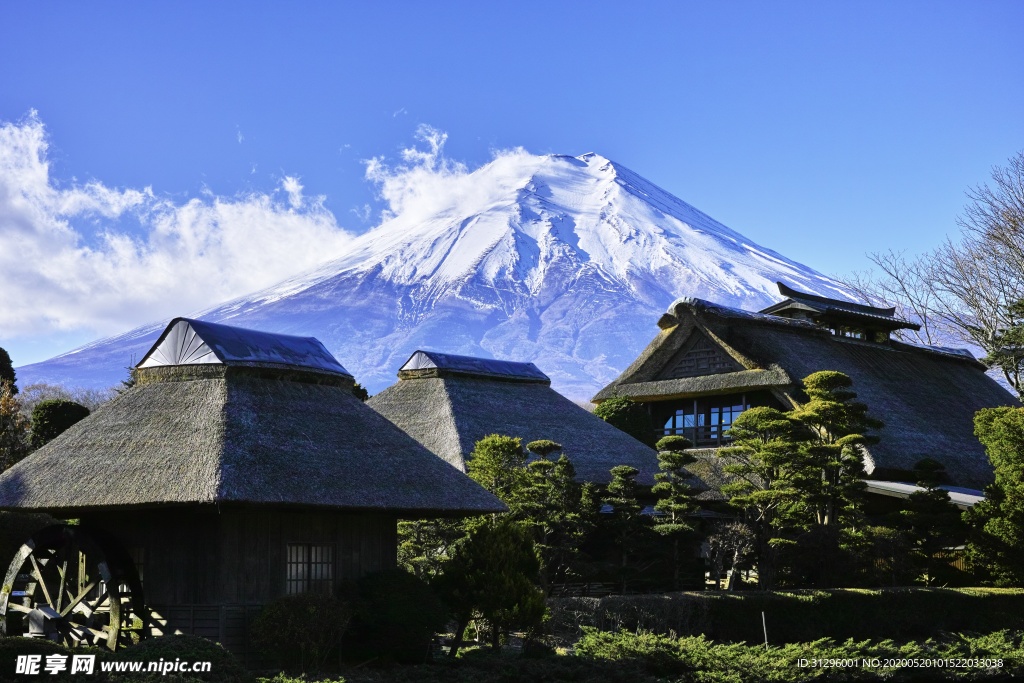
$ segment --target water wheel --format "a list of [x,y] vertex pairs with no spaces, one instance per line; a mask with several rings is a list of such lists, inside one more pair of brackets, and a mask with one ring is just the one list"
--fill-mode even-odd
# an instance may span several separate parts
[[48,527],[38,532],[20,548],[9,567],[0,592],[0,615],[4,635],[49,639],[71,647],[81,644],[105,647],[111,649],[130,644],[144,636],[139,618],[143,613],[143,593],[137,572],[129,556],[115,541],[99,531],[80,526],[60,524]]

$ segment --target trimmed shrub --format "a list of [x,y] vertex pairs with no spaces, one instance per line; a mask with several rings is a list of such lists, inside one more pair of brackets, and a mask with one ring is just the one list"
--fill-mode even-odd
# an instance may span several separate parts
[[1024,629],[1024,589],[954,589],[902,588],[873,590],[847,589],[823,591],[678,593],[597,598],[551,598],[548,603],[552,616],[550,627],[562,643],[571,644],[581,636],[586,626],[602,631],[643,630],[659,634],[674,632],[681,636],[703,635],[721,641],[764,642],[761,612],[765,613],[769,642],[773,644],[812,641],[824,637],[840,639],[888,638],[905,640],[930,638],[941,632],[990,632],[1006,629]]
[[641,442],[653,448],[657,442],[652,418],[645,408],[627,397],[616,396],[600,403],[594,411],[595,415]]
[[344,640],[343,653],[346,660],[360,662],[373,659],[387,660],[402,663],[422,663],[428,659],[434,635],[446,625],[447,617],[445,608],[433,590],[425,583],[410,573],[397,569],[369,574],[357,582],[357,597],[352,625]]
[[127,683],[151,683],[162,682],[181,683],[203,681],[215,681],[219,683],[247,683],[254,678],[235,656],[218,644],[204,638],[192,635],[176,635],[149,638],[131,647],[106,655],[106,661],[145,662],[147,668],[149,662],[205,662],[211,662],[210,672],[169,673],[165,674],[153,672],[111,676],[111,680]]
[[346,603],[334,596],[309,593],[281,597],[266,606],[252,623],[249,636],[255,648],[284,669],[316,670],[321,668],[330,661],[337,661],[342,638],[351,618],[351,610]]
[[89,409],[73,401],[58,399],[42,401],[33,409],[31,419],[32,447],[40,448],[54,439],[76,423],[88,416],[90,413]]

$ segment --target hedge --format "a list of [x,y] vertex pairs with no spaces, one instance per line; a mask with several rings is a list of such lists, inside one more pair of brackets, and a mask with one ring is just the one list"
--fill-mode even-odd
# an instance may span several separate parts
[[823,637],[838,639],[885,639],[906,640],[925,639],[943,632],[988,633],[1005,629],[1024,629],[1024,590],[985,588],[897,588],[889,589],[859,589],[685,593],[587,598],[549,598],[551,631],[562,645],[572,645],[583,635],[583,627],[594,627],[601,631],[640,630],[683,636],[703,635],[724,642],[764,642],[761,611],[765,614],[769,644],[778,644],[813,641]]

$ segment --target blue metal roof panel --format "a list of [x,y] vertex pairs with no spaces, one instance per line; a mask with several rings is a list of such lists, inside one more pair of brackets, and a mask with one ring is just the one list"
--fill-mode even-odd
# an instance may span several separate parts
[[431,351],[417,350],[400,369],[400,371],[436,368],[456,372],[501,376],[525,379],[546,380],[551,379],[532,363],[526,363],[448,354]]

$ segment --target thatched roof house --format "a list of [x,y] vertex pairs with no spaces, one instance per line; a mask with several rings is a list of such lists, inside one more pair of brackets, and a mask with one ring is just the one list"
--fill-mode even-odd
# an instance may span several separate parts
[[598,403],[618,393],[648,405],[660,434],[684,434],[701,446],[716,447],[728,443],[727,430],[733,419],[749,406],[768,405],[787,410],[803,400],[799,380],[822,369],[839,371],[851,376],[857,395],[886,426],[877,432],[881,443],[870,447],[865,466],[873,478],[910,480],[913,465],[926,456],[942,462],[956,484],[978,489],[993,481],[992,469],[973,431],[973,414],[981,408],[1004,405],[1019,405],[1015,398],[985,374],[986,368],[966,350],[916,346],[889,338],[893,330],[915,326],[894,316],[894,310],[868,307],[797,292],[779,284],[786,300],[755,314],[692,298],[677,299],[658,322],[660,332],[631,366],[592,399]]
[[257,332],[180,318],[173,321],[135,371],[136,386],[107,403],[52,442],[0,475],[0,509],[44,510],[73,516],[96,507],[237,504],[385,511],[406,514],[470,514],[503,509],[502,504],[476,483],[441,463],[425,449],[352,395],[353,378],[316,339]]
[[524,445],[534,440],[547,439],[560,443],[572,461],[581,480],[602,483],[610,481],[609,469],[618,465],[631,465],[641,471],[637,481],[650,485],[659,467],[654,451],[551,389],[550,379],[533,364],[467,357],[421,350],[414,353],[398,372],[399,382],[369,399],[367,404],[459,471],[463,471],[477,441],[492,433],[522,438]]

